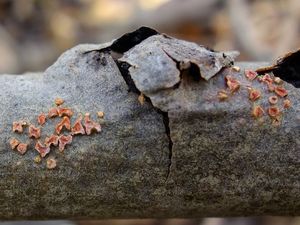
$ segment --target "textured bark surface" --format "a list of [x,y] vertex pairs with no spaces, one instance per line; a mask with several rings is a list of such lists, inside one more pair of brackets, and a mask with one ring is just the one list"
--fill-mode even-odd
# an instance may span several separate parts
[[[113,42],[100,45],[80,45],[66,52],[50,67],[43,74],[5,75],[0,76],[1,117],[0,170],[0,219],[89,218],[183,217],[269,215],[300,215],[300,155],[299,126],[300,92],[289,83],[283,83],[293,104],[291,109],[284,111],[281,125],[274,127],[266,114],[259,122],[250,115],[253,104],[249,99],[248,90],[242,88],[226,101],[220,102],[217,96],[218,91],[226,88],[224,77],[229,74],[237,79],[244,85],[249,85],[262,91],[262,97],[259,101],[260,105],[267,107],[270,94],[262,83],[248,81],[244,75],[243,68],[254,69],[266,64],[258,63],[240,63],[242,71],[236,72],[230,68],[236,53],[219,53],[191,43],[174,39],[147,28],[142,28],[136,32],[128,34]],[[47,112],[56,97],[60,97],[78,113],[93,112],[92,117],[96,120],[95,112],[103,110],[106,116],[101,123],[103,131],[99,134],[76,137],[63,154],[52,148],[50,155],[57,159],[58,167],[52,170],[46,170],[45,161],[38,165],[32,160],[37,154],[32,140],[28,152],[22,156],[9,148],[10,137],[26,138],[11,131],[12,122],[21,119],[36,121],[36,116],[41,112]],[[43,128],[42,139],[55,128],[49,124]],[[146,96],[145,104],[141,105],[137,99],[140,92]]]

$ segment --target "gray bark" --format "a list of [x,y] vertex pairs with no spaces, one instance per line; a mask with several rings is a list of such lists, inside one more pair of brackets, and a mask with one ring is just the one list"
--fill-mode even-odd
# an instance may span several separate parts
[[[243,74],[243,68],[257,69],[263,63],[240,63],[242,70],[236,73],[229,67],[236,53],[219,53],[208,50],[201,46],[167,37],[148,30],[142,29],[109,43],[98,45],[80,45],[66,52],[50,67],[43,73],[0,76],[1,91],[0,146],[0,219],[117,218],[182,217],[272,215],[300,215],[300,186],[299,113],[300,107],[299,90],[288,83],[284,83],[293,107],[284,111],[282,123],[279,127],[272,126],[270,118],[265,114],[264,121],[255,120],[251,115],[252,104],[248,98],[248,90],[242,88],[227,101],[221,102],[216,98],[218,90],[225,89],[224,76],[230,74],[244,83],[263,91],[259,104],[267,107],[269,94],[261,82],[250,83]],[[35,123],[37,115],[48,110],[57,96],[63,98],[66,105],[76,110],[71,122],[76,119],[76,114],[90,112],[96,121],[96,111],[105,111],[105,118],[101,122],[103,132],[89,136],[76,136],[62,155],[56,148],[52,149],[49,157],[57,158],[57,166],[54,170],[45,169],[46,159],[37,165],[32,159],[37,155],[32,139],[27,154],[21,155],[9,148],[9,139],[14,136],[24,141],[28,140],[26,134],[14,134],[11,129],[13,121],[23,119]],[[47,123],[43,128],[41,139],[54,131],[53,123]],[[137,99],[140,92],[146,96],[146,103],[141,105]]]

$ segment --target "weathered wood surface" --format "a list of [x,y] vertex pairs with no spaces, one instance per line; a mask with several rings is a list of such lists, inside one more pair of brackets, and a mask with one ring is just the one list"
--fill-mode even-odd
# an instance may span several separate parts
[[[244,84],[248,84],[262,91],[262,98],[258,100],[260,105],[267,107],[270,94],[262,83],[249,81],[244,77],[243,68],[257,69],[262,63],[240,63],[242,70],[237,73],[228,67],[236,53],[221,54],[209,51],[195,44],[173,39],[144,28],[113,42],[100,45],[80,45],[66,52],[50,67],[43,73],[19,75],[0,75],[1,116],[0,121],[0,219],[86,218],[122,218],[230,216],[265,215],[300,215],[300,125],[300,95],[299,90],[288,83],[284,83],[293,106],[284,112],[281,126],[273,126],[269,117],[265,115],[263,120],[255,120],[251,115],[253,103],[248,99],[248,90],[242,88],[226,101],[220,102],[217,97],[218,91],[225,88],[224,76],[230,74]],[[17,137],[25,141],[26,135],[14,134],[11,129],[13,121],[21,119],[36,121],[36,116],[41,112],[47,112],[56,97],[64,98],[66,106],[72,107],[76,113],[91,112],[93,119],[97,120],[95,112],[102,110],[106,113],[102,122],[102,132],[91,136],[78,136],[62,155],[53,147],[49,157],[55,157],[58,165],[54,170],[46,170],[44,159],[40,165],[32,161],[36,154],[33,139],[27,153],[22,156],[15,151],[10,150],[9,141],[10,137]],[[53,132],[53,125],[48,124],[43,128],[42,137]],[[137,101],[139,91],[148,97],[143,105]]]

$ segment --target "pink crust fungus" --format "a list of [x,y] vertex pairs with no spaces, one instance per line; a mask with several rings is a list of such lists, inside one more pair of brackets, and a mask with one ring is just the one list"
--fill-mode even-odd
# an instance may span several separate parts
[[14,150],[20,143],[20,141],[15,138],[11,138],[13,139],[9,139],[11,140],[9,141],[11,149]]
[[280,114],[280,111],[278,107],[274,106],[270,107],[269,106],[268,112],[269,116],[273,118],[277,118]]
[[72,135],[63,135],[59,136],[59,151],[62,152],[64,151],[65,147],[67,144],[71,144],[72,142]]
[[49,146],[45,146],[40,143],[40,141],[37,141],[36,146],[35,144],[35,149],[38,151],[42,158],[43,156],[43,158],[50,152],[50,148]]
[[26,153],[28,144],[24,143],[20,143],[17,147],[17,151],[22,154],[22,155]]
[[55,100],[55,104],[58,106],[63,104],[64,102],[65,101],[61,98],[56,98]]
[[220,90],[218,93],[218,98],[220,101],[224,101],[228,99],[228,95],[226,91],[227,90]]
[[41,124],[41,126],[45,124],[46,120],[46,115],[43,113],[41,113],[38,117],[37,121],[40,126]]
[[268,87],[268,89],[271,93],[272,92],[275,90],[275,86],[271,83],[267,83]]
[[277,104],[278,100],[278,97],[274,95],[272,96],[270,96],[268,100],[269,100],[269,103],[273,105]]
[[238,90],[240,86],[240,84],[236,79],[231,76],[228,75],[224,78],[226,79],[226,83],[228,87],[231,92],[234,92]]
[[250,70],[245,70],[245,75],[248,79],[252,81],[253,80],[259,75],[254,71]]
[[253,108],[252,115],[256,118],[258,118],[263,116],[264,115],[264,111],[262,107],[260,106],[256,106]]
[[13,129],[12,127],[13,131],[13,132],[22,133],[23,131],[23,126],[25,126],[28,124],[24,121],[15,121],[17,122],[13,122]]
[[88,113],[86,113],[84,119],[84,124],[87,136],[88,134],[89,136],[92,132],[93,131],[99,132],[101,131],[101,127],[100,124],[95,122],[90,119],[90,114]]
[[85,132],[84,128],[82,124],[82,115],[80,115],[75,122],[73,128],[72,126],[71,131],[72,135],[81,134],[85,134]]
[[32,125],[30,125],[29,128],[29,137],[32,137],[36,139],[40,138],[41,134],[41,129],[36,127]]
[[291,107],[291,101],[289,99],[285,99],[283,102],[285,110],[286,109]]
[[279,87],[276,87],[274,91],[275,91],[275,93],[281,97],[284,97],[288,95],[288,93],[286,89],[282,87],[278,86]]
[[262,81],[268,84],[272,84],[273,82],[273,81],[270,75],[269,74],[265,74],[262,78]]
[[251,101],[255,101],[260,98],[261,94],[262,93],[258,90],[251,88],[250,87],[249,94],[249,98]]
[[47,169],[52,169],[56,168],[57,164],[55,159],[51,158],[50,158],[46,161],[46,165]]
[[46,137],[45,140],[44,145],[45,143],[45,145],[50,147],[51,145],[56,146],[58,145],[58,141],[59,137],[56,135],[52,134],[50,137]]
[[58,123],[55,128],[55,132],[58,134],[60,134],[64,126],[67,130],[70,130],[71,128],[70,119],[66,116],[64,116],[62,120],[60,120],[62,121]]
[[56,108],[51,108],[48,112],[48,117],[51,118],[58,116],[58,109]]
[[73,115],[73,111],[71,109],[67,108],[58,108],[57,111],[58,109],[58,113],[59,117],[66,116],[71,117]]

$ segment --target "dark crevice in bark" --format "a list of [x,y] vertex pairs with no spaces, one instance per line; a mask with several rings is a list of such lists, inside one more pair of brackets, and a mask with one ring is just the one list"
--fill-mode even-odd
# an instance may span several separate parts
[[129,89],[127,90],[130,92],[137,93],[135,94],[140,94],[140,92],[137,88],[129,72],[129,67],[130,69],[131,65],[125,62],[122,62],[116,59],[115,58],[115,63],[116,63],[119,69],[121,74]]
[[168,112],[165,112],[157,108],[156,108],[158,113],[162,115],[163,119],[164,127],[165,127],[165,131],[167,135],[169,141],[169,145],[168,146],[169,150],[168,161],[169,159],[168,167],[167,171],[166,180],[167,181],[170,175],[172,163],[173,157],[173,142],[171,136],[169,122],[169,117]]
[[269,67],[261,68],[256,71],[260,74],[262,74],[272,72],[275,76],[279,77],[283,80],[291,84],[296,88],[300,88],[300,63],[299,65],[300,59],[300,51],[296,51],[296,52],[289,53],[289,54],[282,58],[277,61],[276,65],[271,66]]
[[121,37],[119,38],[115,41],[113,43],[109,48],[113,51],[121,53],[123,53],[127,51],[136,45],[140,43],[151,36],[159,34],[158,32],[150,28],[146,27],[142,27],[138,29],[137,30],[130,33],[125,34]]
[[[165,112],[154,106],[153,105],[150,98],[146,96],[145,97],[146,101],[149,102],[162,117],[164,126],[165,128],[165,132],[168,138],[168,142],[169,154],[168,159],[169,161],[167,170],[166,181],[168,180],[172,163],[173,149],[173,142],[171,138],[170,133],[169,121],[168,112]],[[141,93],[137,88],[133,81],[129,72],[129,69],[131,65],[125,62],[120,62],[119,60],[115,59],[115,61],[118,67],[123,78],[128,86],[129,90],[133,92],[134,93],[139,94]]]

